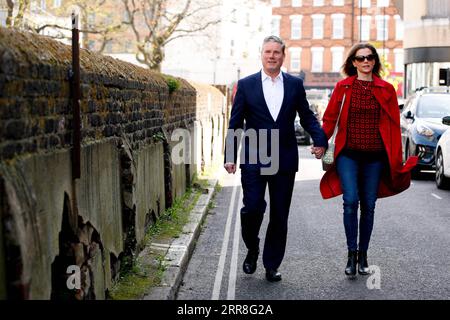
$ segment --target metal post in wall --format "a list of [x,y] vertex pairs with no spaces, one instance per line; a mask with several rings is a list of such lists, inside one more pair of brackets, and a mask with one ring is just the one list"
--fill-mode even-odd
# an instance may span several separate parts
[[71,74],[72,96],[73,118],[73,139],[72,162],[72,173],[73,179],[79,179],[81,175],[80,163],[81,131],[80,100],[80,63],[79,40],[78,19],[78,15],[73,12],[72,15],[72,67]]

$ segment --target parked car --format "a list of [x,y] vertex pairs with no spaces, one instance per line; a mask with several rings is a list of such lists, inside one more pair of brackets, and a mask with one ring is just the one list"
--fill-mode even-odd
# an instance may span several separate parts
[[421,170],[435,170],[435,151],[438,140],[447,128],[442,122],[442,118],[450,114],[450,93],[445,89],[448,87],[439,88],[425,88],[417,92],[407,99],[402,111],[400,118],[402,137],[402,148],[404,161],[411,155],[415,155],[419,157],[418,165],[412,173],[415,175]]
[[448,117],[447,116],[442,119],[442,123],[448,127],[444,133],[439,140],[437,144],[435,158],[436,156],[436,173],[435,177],[437,187],[441,189],[450,189],[450,112]]
[[308,132],[301,126],[299,117],[297,116],[294,123],[295,133],[297,144],[304,145],[310,145],[312,140]]

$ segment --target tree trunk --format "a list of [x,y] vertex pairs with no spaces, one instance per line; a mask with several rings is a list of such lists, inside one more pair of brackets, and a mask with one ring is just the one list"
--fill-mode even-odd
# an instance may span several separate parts
[[19,1],[19,7],[18,12],[15,18],[14,19],[14,27],[18,28],[19,26],[20,28],[23,23],[23,21],[25,10],[29,7],[30,3],[29,4],[30,0],[21,0],[23,1]]
[[6,26],[8,27],[12,27],[13,21],[13,14],[14,4],[12,0],[7,0],[8,14],[7,12]]

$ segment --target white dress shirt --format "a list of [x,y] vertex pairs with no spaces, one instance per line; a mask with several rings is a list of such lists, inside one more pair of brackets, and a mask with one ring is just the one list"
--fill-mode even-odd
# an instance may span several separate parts
[[262,70],[261,71],[263,92],[266,103],[273,118],[275,122],[281,109],[284,96],[284,89],[282,71],[273,79]]

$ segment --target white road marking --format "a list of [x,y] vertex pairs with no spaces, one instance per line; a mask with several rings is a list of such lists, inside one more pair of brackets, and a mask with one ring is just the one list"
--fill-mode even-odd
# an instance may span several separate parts
[[[237,267],[239,248],[240,232],[241,228],[240,221],[240,214],[238,213],[236,215],[235,222],[233,242],[233,247],[232,251],[230,268],[229,279],[228,285],[227,300],[235,300],[236,285],[237,273]],[[238,201],[238,206],[242,203],[243,193],[242,187],[241,186]],[[239,210],[235,211],[239,212]]]
[[211,300],[218,300],[220,295],[221,285],[222,281],[225,262],[226,261],[227,249],[229,241],[232,217],[235,212],[234,208],[235,202],[236,191],[239,185],[238,180],[237,174],[233,180],[235,182],[233,187],[227,219],[224,234],[222,246],[217,270]]
[[439,196],[433,193],[431,193],[432,196],[440,200],[441,200],[443,199]]

